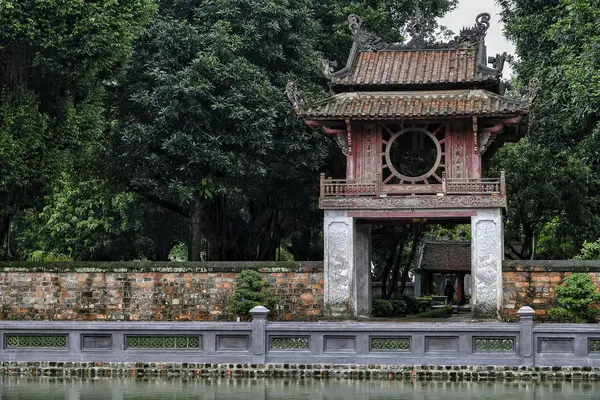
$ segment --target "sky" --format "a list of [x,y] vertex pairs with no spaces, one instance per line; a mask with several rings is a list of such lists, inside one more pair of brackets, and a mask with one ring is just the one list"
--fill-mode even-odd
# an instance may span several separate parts
[[[507,52],[509,54],[515,55],[515,50],[513,44],[508,41],[503,35],[503,25],[500,20],[500,7],[496,4],[496,0],[460,0],[457,9],[447,15],[438,22],[446,26],[457,34],[463,26],[473,26],[477,15],[483,12],[488,12],[491,16],[490,24],[485,40],[488,56],[493,56],[499,53]],[[508,64],[505,64],[504,77],[508,78],[511,72]]]

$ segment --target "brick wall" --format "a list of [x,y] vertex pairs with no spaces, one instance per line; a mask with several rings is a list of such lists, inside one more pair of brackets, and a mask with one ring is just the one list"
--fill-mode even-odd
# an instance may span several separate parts
[[153,262],[109,263],[41,263],[5,262],[0,264],[0,319],[11,320],[219,320],[231,318],[227,311],[229,297],[235,288],[235,279],[238,272],[245,269],[256,269],[270,283],[271,289],[279,297],[278,310],[271,310],[270,319],[289,320],[314,320],[322,315],[323,299],[323,262],[303,263],[245,263],[241,262],[207,263],[163,263]]
[[517,312],[521,306],[529,305],[536,310],[536,319],[543,320],[548,317],[550,309],[556,305],[555,287],[563,282],[564,278],[576,272],[590,274],[596,286],[600,289],[600,261],[552,260],[533,260],[531,261],[504,261],[503,268],[504,312],[504,318],[511,320],[517,319]]

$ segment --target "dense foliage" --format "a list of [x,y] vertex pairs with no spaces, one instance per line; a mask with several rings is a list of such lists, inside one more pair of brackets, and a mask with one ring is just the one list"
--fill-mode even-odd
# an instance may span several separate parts
[[[0,221],[0,257],[26,259],[35,254],[53,254],[81,260],[168,259],[171,249],[187,250],[189,260],[270,260],[283,257],[305,260],[322,258],[321,215],[316,206],[318,172],[343,177],[343,157],[330,138],[304,126],[293,114],[284,94],[285,83],[294,79],[311,100],[327,94],[327,82],[320,75],[322,57],[344,66],[352,40],[346,26],[347,14],[358,13],[366,27],[390,42],[404,42],[403,29],[418,4],[428,19],[424,25],[432,41],[440,32],[434,20],[456,6],[456,0],[389,1],[311,0],[159,0],[98,1],[54,0],[39,2],[0,0]],[[516,43],[518,59],[515,63],[517,90],[536,76],[542,85],[533,106],[527,138],[516,144],[508,144],[496,153],[490,168],[506,170],[510,196],[506,226],[509,258],[551,258],[594,257],[589,249],[600,237],[598,125],[600,121],[600,2],[583,0],[500,0],[507,36]],[[377,279],[385,281],[384,296],[389,298],[408,278],[421,237],[437,234],[422,226],[381,226],[373,229]]]
[[[187,248],[189,260],[267,260],[289,256],[301,260],[322,258],[321,214],[315,205],[319,171],[338,176],[343,175],[343,157],[332,140],[302,124],[293,114],[283,91],[287,82],[294,79],[310,99],[324,96],[329,88],[321,75],[321,58],[337,62],[339,69],[345,63],[352,40],[345,22],[351,12],[361,15],[370,30],[383,34],[388,41],[404,41],[403,28],[418,2],[327,0],[251,0],[142,0],[112,1],[52,0],[41,2],[0,0],[0,84],[1,88],[0,129],[0,257],[27,259],[45,255],[85,260],[149,259],[166,260],[174,247],[180,260],[182,249]],[[432,36],[437,30],[435,19],[454,7],[456,0],[420,0],[419,5],[428,18],[426,29]]]
[[495,157],[496,164],[507,171],[507,183],[510,189],[507,239],[513,244],[519,244],[511,256],[521,258],[570,258],[576,255],[584,241],[594,241],[600,236],[598,203],[600,162],[598,142],[600,126],[600,6],[599,0],[500,0],[507,36],[515,42],[518,58],[515,64],[518,84],[525,87],[533,77],[540,79],[540,86],[529,121],[528,140],[504,147]]
[[[0,257],[11,257],[10,239],[12,220],[22,210],[44,204],[43,196],[52,189],[53,182],[65,171],[75,172],[80,161],[102,136],[106,122],[105,85],[117,79],[130,57],[135,38],[150,20],[155,10],[153,0],[103,0],[91,2],[79,0],[58,0],[38,1],[0,0],[0,124]],[[33,249],[16,249],[21,254]]]

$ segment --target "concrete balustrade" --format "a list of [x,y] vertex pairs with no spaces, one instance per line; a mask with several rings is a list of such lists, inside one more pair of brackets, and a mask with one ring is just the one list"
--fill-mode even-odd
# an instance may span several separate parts
[[600,367],[600,324],[533,324],[534,310],[528,307],[519,309],[520,323],[452,323],[322,322],[314,323],[292,322],[267,322],[268,309],[256,306],[251,312],[252,322],[58,322],[0,321],[0,362],[119,362],[164,363],[173,362],[255,364],[298,364],[399,365],[526,366],[567,366]]

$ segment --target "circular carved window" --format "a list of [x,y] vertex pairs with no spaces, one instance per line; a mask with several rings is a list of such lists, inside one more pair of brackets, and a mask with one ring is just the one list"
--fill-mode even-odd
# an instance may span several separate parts
[[392,135],[386,146],[385,153],[385,159],[391,173],[402,181],[416,183],[414,182],[424,181],[435,173],[440,165],[442,154],[441,146],[439,141],[434,134],[423,128],[411,127],[402,130]]

